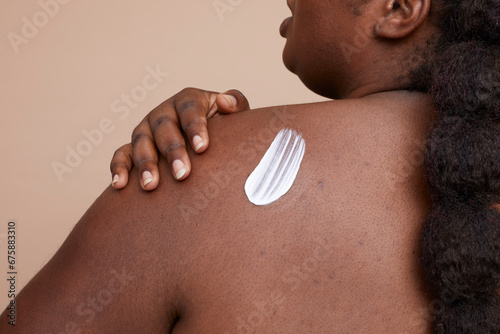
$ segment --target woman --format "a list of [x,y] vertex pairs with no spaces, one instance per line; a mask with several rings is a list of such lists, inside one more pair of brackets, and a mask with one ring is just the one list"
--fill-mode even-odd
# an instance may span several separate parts
[[[201,156],[189,156],[198,168],[182,185],[164,175],[169,166],[178,180],[186,177],[190,170],[186,156],[176,143],[178,136],[161,128],[171,126],[172,105],[190,125],[189,116],[199,119],[193,90],[185,91],[158,108],[151,116],[152,130],[144,121],[134,134],[134,160],[154,153],[151,132],[167,160],[159,158],[158,173],[151,162],[138,166],[144,188],[153,187],[159,182],[158,191],[146,193],[138,186],[136,171],[131,172],[130,186],[118,192],[108,188],[81,220],[57,254],[28,285],[17,299],[19,332],[37,332],[200,333],[496,333],[500,331],[498,291],[500,286],[499,231],[500,154],[499,105],[499,2],[495,1],[407,0],[336,1],[298,0],[288,2],[294,16],[282,25],[281,34],[288,39],[284,52],[284,64],[316,93],[341,100],[326,103],[262,109],[211,120],[211,150]],[[246,179],[258,163],[276,134],[286,126],[301,132],[306,142],[306,152],[293,187],[282,199],[265,207],[251,205],[242,189]],[[185,131],[199,152],[209,145],[203,130],[187,126]],[[433,129],[427,144],[424,169],[419,156],[432,123]],[[124,171],[114,167],[119,176],[117,187],[124,186]],[[124,155],[116,157],[114,166],[128,162]],[[64,287],[64,293],[54,295],[53,286]],[[420,272],[420,253],[425,276]]]

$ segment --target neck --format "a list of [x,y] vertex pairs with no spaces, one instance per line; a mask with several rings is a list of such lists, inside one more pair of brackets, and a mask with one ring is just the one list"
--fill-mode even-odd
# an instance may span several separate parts
[[380,93],[397,91],[404,90],[408,90],[408,85],[402,85],[401,83],[397,84],[393,82],[377,81],[378,82],[373,82],[358,86],[349,91],[343,98],[349,99],[352,98],[361,98],[366,96],[375,94]]
[[433,48],[427,45],[428,41],[434,41],[436,37],[434,36],[429,37],[432,32],[419,32],[407,40],[395,42],[391,41],[377,42],[366,48],[366,52],[360,53],[358,59],[354,60],[349,75],[350,79],[342,96],[344,98],[357,98],[382,92],[404,90],[408,90],[412,84],[411,75],[430,55],[425,51]]

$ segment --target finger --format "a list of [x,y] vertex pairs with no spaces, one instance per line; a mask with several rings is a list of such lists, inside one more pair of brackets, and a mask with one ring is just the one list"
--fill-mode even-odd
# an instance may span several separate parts
[[129,144],[124,145],[117,150],[115,152],[112,159],[110,164],[110,168],[112,176],[112,186],[117,190],[122,189],[127,185],[128,181],[129,173],[132,167],[132,146],[129,142]]
[[174,107],[179,119],[180,124],[190,143],[195,152],[200,153],[204,152],[208,148],[209,140],[207,125],[207,118],[213,108],[216,105],[215,101],[218,93],[197,90],[180,96],[174,101]]
[[233,89],[223,93],[222,93],[217,96],[216,103],[218,107],[218,111],[222,114],[225,114],[238,112],[247,110],[251,109],[249,103],[246,97],[238,90]]
[[176,180],[184,180],[189,176],[191,169],[190,161],[186,149],[186,144],[183,136],[180,130],[180,126],[177,115],[172,103],[164,103],[152,111],[148,119],[149,123],[149,126],[152,131],[156,145],[161,154],[166,158],[172,174]]
[[142,188],[147,191],[156,189],[159,183],[158,158],[157,150],[152,133],[146,120],[143,120],[134,130],[132,136],[132,161],[138,170],[140,183]]
[[209,110],[207,114],[206,115],[206,119],[209,119],[215,116],[219,115],[218,108],[218,106],[216,102],[217,97],[219,94],[220,93],[212,92],[207,92],[210,94],[209,99]]

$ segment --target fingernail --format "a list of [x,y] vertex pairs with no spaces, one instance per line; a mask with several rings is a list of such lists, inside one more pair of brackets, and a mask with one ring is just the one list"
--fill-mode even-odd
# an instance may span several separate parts
[[113,177],[112,181],[112,185],[114,188],[115,183],[119,181],[119,175],[117,174],[116,173]]
[[175,175],[175,176],[177,180],[183,177],[186,173],[186,168],[182,161],[178,160],[175,160],[172,165]]
[[235,97],[231,95],[228,95],[224,94],[223,96],[227,101],[229,105],[229,107],[235,107],[237,105],[237,101]]
[[146,171],[144,172],[143,173],[143,184],[144,188],[146,186],[153,181],[153,177],[151,173],[152,172]]
[[193,145],[196,152],[204,146],[204,142],[202,138],[199,136],[197,135],[193,137]]

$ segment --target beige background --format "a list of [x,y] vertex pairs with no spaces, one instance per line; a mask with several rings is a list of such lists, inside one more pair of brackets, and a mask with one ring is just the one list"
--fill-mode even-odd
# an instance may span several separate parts
[[[287,72],[280,59],[284,41],[278,34],[279,25],[290,13],[284,0],[201,0],[183,1],[175,0],[109,1],[85,0],[59,0],[57,9],[55,0],[3,0],[0,4],[0,55],[1,81],[0,100],[2,104],[0,153],[2,182],[0,194],[0,309],[7,305],[7,222],[13,219],[17,224],[18,292],[51,257],[88,207],[110,182],[109,161],[115,149],[128,141],[134,126],[156,105],[185,87],[192,86],[221,91],[236,87],[246,94],[253,107],[323,100],[305,88],[295,76]],[[96,129],[104,118],[112,122],[112,130],[88,149],[87,155],[59,180],[51,165],[56,162],[66,165],[67,146],[75,150],[86,139],[82,131]],[[128,115],[113,112],[112,104],[124,94],[140,91],[148,67],[170,73],[158,86],[147,94]],[[226,4],[226,11],[219,14],[213,6],[217,3]],[[52,16],[43,14],[41,3],[52,3],[48,10]],[[24,42],[16,47],[8,38]],[[30,31],[28,22],[40,25]],[[60,292],[62,287],[54,287],[54,292]]]

